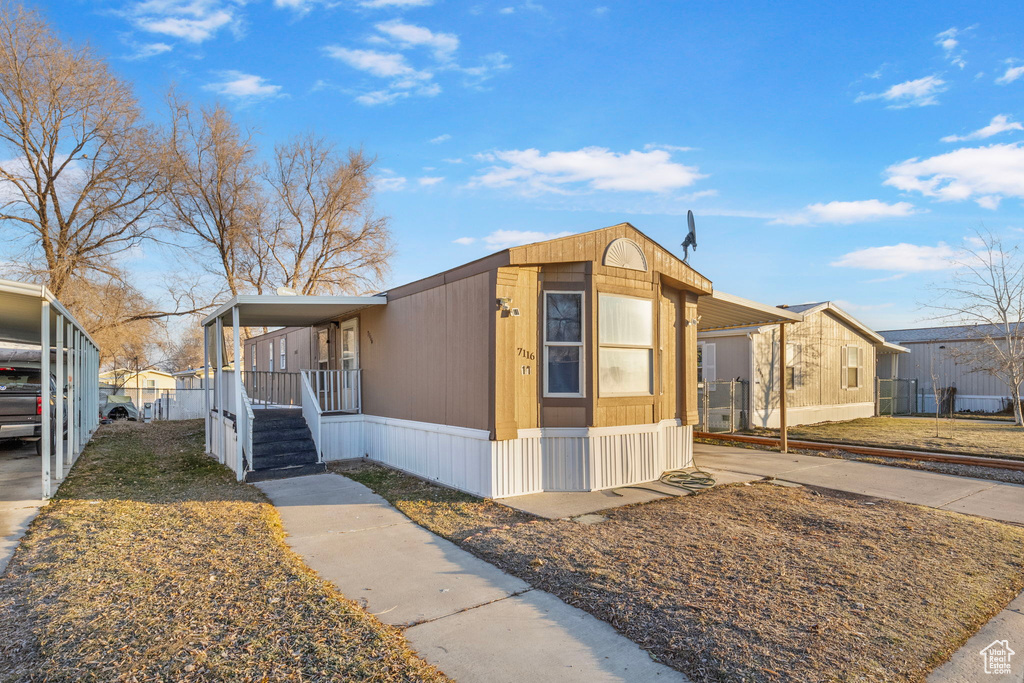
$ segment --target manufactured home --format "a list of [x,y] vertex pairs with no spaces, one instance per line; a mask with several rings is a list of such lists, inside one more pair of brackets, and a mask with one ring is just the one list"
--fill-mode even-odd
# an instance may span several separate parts
[[718,380],[738,380],[746,388],[744,412],[750,427],[778,428],[780,424],[780,389],[784,383],[789,426],[874,416],[876,412],[875,380],[877,359],[880,354],[902,354],[907,350],[887,341],[831,301],[779,307],[801,316],[802,320],[787,326],[784,350],[780,348],[781,331],[777,325],[702,327],[698,335],[701,380],[705,383],[705,391],[715,391]]
[[308,327],[289,327],[269,331],[245,340],[244,365],[245,370],[251,372],[296,372],[302,369],[310,369],[312,353],[312,330]]
[[990,325],[967,325],[881,331],[881,335],[889,342],[905,347],[910,350],[910,355],[900,360],[898,371],[900,378],[916,379],[920,397],[918,404],[923,412],[935,412],[937,393],[940,401],[952,402],[954,411],[992,413],[1005,410],[1012,405],[1009,388],[995,376],[978,368],[968,357],[984,350],[990,339],[998,339],[1000,332],[998,327]]
[[[716,296],[709,280],[628,223],[506,250],[375,296],[237,296],[204,320],[207,356],[215,368],[242,354],[241,328],[271,326],[311,328],[310,367],[300,368],[301,409],[285,410],[272,396],[253,401],[242,377],[221,368],[208,398],[208,449],[248,479],[272,475],[274,470],[313,471],[326,460],[365,457],[481,496],[500,497],[543,491],[589,491],[655,480],[665,471],[692,464],[692,427],[696,421],[698,299],[713,318],[734,325],[793,323],[799,315],[736,298]],[[234,353],[217,342],[230,325]]]

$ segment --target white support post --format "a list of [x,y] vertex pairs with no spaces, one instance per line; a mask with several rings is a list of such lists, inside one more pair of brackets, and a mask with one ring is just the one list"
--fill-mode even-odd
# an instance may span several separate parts
[[217,448],[219,455],[219,461],[223,464],[226,459],[223,446],[224,413],[223,402],[223,381],[222,370],[224,362],[223,353],[223,320],[218,317],[215,324],[216,362],[216,370],[214,390],[214,406],[218,413],[218,439]]
[[57,314],[56,319],[55,337],[56,361],[55,375],[56,381],[56,401],[54,434],[55,442],[55,473],[57,481],[62,481],[64,476],[64,401],[66,381],[67,376],[64,359],[64,316]]
[[242,369],[240,353],[239,311],[236,305],[232,310],[233,356],[235,404],[236,446],[236,460],[237,466],[236,473],[239,480],[244,477],[245,467],[243,458],[244,432],[241,428],[242,420],[248,420],[242,398],[243,392],[241,374]]
[[51,462],[50,451],[51,445],[50,386],[50,303],[44,299],[41,305],[41,335],[40,339],[41,351],[41,370],[40,374],[41,392],[40,412],[41,422],[41,476],[42,498],[47,500],[51,495],[50,468]]
[[209,326],[203,326],[203,346],[204,354],[202,370],[202,376],[200,380],[201,388],[203,389],[204,405],[204,411],[206,430],[206,452],[208,455],[211,451],[211,426],[209,380],[210,359],[209,348]]
[[67,440],[68,446],[67,457],[69,466],[73,464],[77,453],[76,438],[76,391],[80,378],[76,365],[76,355],[77,333],[73,325],[69,322],[66,327],[66,332],[68,351],[68,372],[71,378],[69,385],[69,398],[68,433]]

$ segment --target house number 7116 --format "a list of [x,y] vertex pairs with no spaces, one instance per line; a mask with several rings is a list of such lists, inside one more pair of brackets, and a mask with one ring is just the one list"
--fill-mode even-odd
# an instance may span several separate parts
[[535,353],[527,350],[521,347],[517,347],[517,356],[525,358],[529,360],[535,360]]

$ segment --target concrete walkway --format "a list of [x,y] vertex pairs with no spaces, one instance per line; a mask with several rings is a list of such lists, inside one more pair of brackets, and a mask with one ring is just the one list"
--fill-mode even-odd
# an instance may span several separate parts
[[958,476],[827,457],[789,454],[727,446],[694,444],[694,462],[700,467],[776,478],[782,480],[900,501],[985,517],[1001,521],[1024,524],[1024,486]]
[[0,574],[4,570],[31,521],[35,518],[42,504],[41,491],[40,459],[36,454],[34,444],[6,443],[0,446]]
[[383,622],[403,628],[412,646],[427,660],[450,676],[463,682],[576,681],[687,681],[684,675],[653,661],[648,654],[609,625],[512,576],[413,523],[369,488],[334,473],[258,483],[280,512],[290,545],[323,578],[334,583],[344,595],[360,602]]

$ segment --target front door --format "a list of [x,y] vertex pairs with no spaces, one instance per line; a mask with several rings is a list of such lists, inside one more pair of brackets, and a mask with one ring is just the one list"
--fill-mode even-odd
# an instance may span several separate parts
[[340,332],[340,369],[342,370],[343,410],[359,410],[359,367],[358,346],[359,342],[358,325],[358,319],[354,318],[341,323]]

